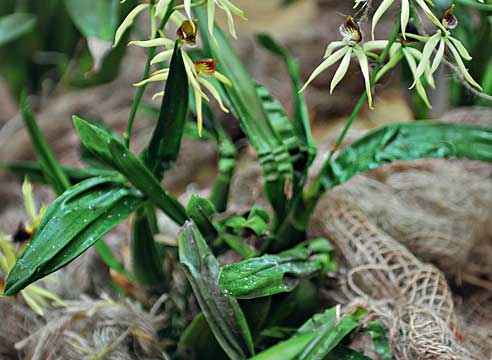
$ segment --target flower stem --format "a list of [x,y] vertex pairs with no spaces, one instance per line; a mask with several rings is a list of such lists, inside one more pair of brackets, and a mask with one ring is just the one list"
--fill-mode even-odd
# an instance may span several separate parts
[[[125,145],[129,148],[130,146],[131,136],[132,130],[136,115],[146,88],[148,84],[144,84],[138,88],[134,98],[128,121],[127,128],[123,136],[125,141]],[[171,15],[174,10],[174,0],[168,5],[167,10],[159,25],[159,27],[153,35],[152,33],[152,40],[159,36],[159,32],[164,28],[168,21]],[[154,56],[156,52],[156,47],[152,47],[148,49],[146,63],[142,79],[145,79],[149,77],[151,66],[151,61]]]

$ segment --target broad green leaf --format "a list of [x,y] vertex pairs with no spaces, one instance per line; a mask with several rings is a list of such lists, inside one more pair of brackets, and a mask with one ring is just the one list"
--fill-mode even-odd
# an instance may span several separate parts
[[36,23],[36,19],[34,15],[25,13],[16,13],[0,17],[0,46],[7,44],[7,43],[16,39],[30,31],[31,31]]
[[249,360],[292,360],[297,359],[297,357],[310,342],[316,337],[316,333],[312,332],[290,338],[291,339],[278,343],[277,345],[273,346],[253,357]]
[[288,53],[289,52],[267,34],[259,34],[257,37],[258,42],[266,49],[277,56],[282,59],[286,66],[291,80],[294,100],[294,118],[293,125],[297,135],[305,147],[308,153],[305,162],[305,168],[309,167],[316,155],[316,144],[312,136],[311,131],[307,105],[305,100],[304,93],[300,91],[302,86],[301,85],[299,66],[298,62]]
[[280,218],[285,210],[286,202],[286,196],[284,192],[285,183],[293,180],[293,167],[286,147],[282,142],[265,113],[262,103],[256,92],[255,83],[239,59],[225,35],[217,26],[213,31],[217,42],[213,41],[207,30],[207,15],[204,9],[194,8],[199,21],[200,30],[207,54],[218,61],[218,70],[232,81],[232,86],[224,86],[225,91],[234,112],[240,121],[242,127],[253,147],[257,153],[264,172],[265,186],[265,194]]
[[70,182],[57,161],[46,139],[40,130],[37,124],[26,97],[25,93],[21,95],[20,103],[22,116],[30,136],[35,153],[43,173],[47,181],[59,195],[62,193],[70,186]]
[[148,147],[143,156],[145,163],[159,180],[164,172],[170,168],[177,158],[188,114],[188,104],[189,88],[188,81],[182,56],[179,41],[176,41],[174,52],[171,60],[169,76],[166,82],[165,89],[165,93],[162,102],[158,120]]
[[243,359],[254,354],[254,347],[250,331],[243,313],[236,299],[222,292],[218,285],[219,264],[195,225],[188,221],[184,226],[179,236],[179,258],[186,276],[192,287],[199,304],[217,340],[227,354],[233,359]]
[[322,313],[315,314],[307,321],[297,330],[297,335],[308,333],[320,330],[324,327],[332,327],[336,324],[337,320],[337,307],[333,307],[326,310]]
[[363,309],[358,309],[353,313],[344,315],[339,321],[334,324],[329,323],[325,324],[316,332],[316,336],[309,342],[300,355],[298,359],[301,360],[324,360],[326,357],[340,342],[346,336],[356,329],[361,319],[365,317],[367,311]]
[[219,286],[226,293],[236,298],[248,299],[271,295],[283,292],[291,292],[299,283],[303,279],[311,277],[325,270],[330,259],[328,254],[315,254],[309,247],[298,247],[276,255],[267,255],[224,266],[221,270],[219,276]]
[[379,360],[390,360],[394,359],[390,344],[387,336],[388,330],[382,322],[378,321],[369,321],[366,328],[364,332],[368,333],[371,336],[375,352],[378,356]]
[[94,153],[101,160],[114,168],[124,175],[143,193],[148,196],[149,200],[159,208],[174,221],[179,224],[183,224],[187,218],[185,210],[181,204],[171,195],[160,186],[159,182],[141,160],[134,155],[121,141],[112,134],[102,129],[90,124],[82,119],[74,116],[73,120],[75,128],[79,135],[84,146]]
[[[315,202],[322,193],[348,180],[357,174],[378,168],[383,165],[397,161],[405,161],[429,158],[449,158],[477,160],[492,162],[492,128],[418,121],[419,122],[400,123],[382,127],[370,132],[343,150],[337,158],[325,166],[323,171],[320,175],[319,189],[311,189],[309,196]],[[313,190],[318,194],[312,194]]]
[[72,20],[80,32],[86,37],[95,37],[101,40],[112,42],[119,22],[119,8],[120,0],[64,0],[65,5]]
[[[47,181],[43,174],[40,164],[38,162],[30,161],[20,161],[18,162],[0,162],[0,167],[8,170],[20,178],[21,180],[27,177],[33,182],[43,184],[47,184]],[[111,170],[88,168],[81,168],[65,167],[61,166],[63,172],[69,179],[70,183],[75,184],[92,177],[101,176],[115,176],[117,173]]]
[[138,193],[129,189],[122,183],[112,178],[97,177],[89,179],[69,188],[50,205],[34,237],[9,274],[5,287],[5,295],[15,294],[26,286],[66,265],[85,251],[109,231],[124,220],[143,204],[143,199]]
[[155,209],[151,206],[147,206],[137,211],[132,226],[131,249],[133,274],[140,285],[151,287],[163,287],[164,283],[164,277],[162,257],[156,242],[154,240],[154,236],[158,231],[155,216]]

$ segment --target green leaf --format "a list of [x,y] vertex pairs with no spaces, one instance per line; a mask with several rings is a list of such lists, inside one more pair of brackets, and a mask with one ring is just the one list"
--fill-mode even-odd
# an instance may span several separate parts
[[101,40],[112,42],[119,22],[119,8],[120,0],[64,0],[68,12],[72,20],[80,32],[86,37],[95,37]]
[[388,330],[382,322],[378,321],[371,321],[367,323],[367,328],[363,331],[370,335],[372,339],[375,352],[378,356],[379,360],[390,360],[394,359],[390,344],[387,336]]
[[258,252],[251,246],[240,236],[224,233],[220,234],[220,239],[225,242],[228,246],[240,256],[244,259],[248,259],[257,256]]
[[155,216],[155,209],[151,206],[147,206],[137,212],[132,225],[132,240],[131,244],[132,264],[133,274],[140,285],[151,287],[162,287],[164,284],[164,277],[162,256],[154,239],[154,234],[158,232]]
[[141,160],[128,150],[121,141],[112,134],[102,129],[90,124],[82,119],[74,115],[73,120],[75,128],[79,135],[84,146],[92,152],[101,160],[124,175],[143,193],[148,196],[149,200],[159,208],[174,221],[180,225],[184,223],[187,217],[186,212],[182,205],[171,195],[160,186],[159,182]]
[[492,11],[492,4],[490,4],[478,1],[479,0],[456,0],[456,3],[475,8],[481,11],[485,11],[489,12]]
[[36,18],[34,15],[25,13],[16,13],[7,15],[0,18],[0,47],[14,40],[27,33],[33,29],[36,23]]
[[249,360],[292,360],[297,359],[297,357],[309,343],[313,339],[314,339],[317,333],[309,333],[293,337],[288,340],[279,343],[273,346],[253,357]]
[[300,355],[298,359],[303,360],[307,359],[312,360],[324,360],[329,353],[338,345],[343,338],[356,329],[359,324],[359,321],[366,316],[367,311],[363,309],[359,309],[353,313],[344,315],[336,324],[326,323],[317,332],[316,337],[312,338]]
[[[178,345],[178,353],[183,356],[182,359],[204,359],[225,360],[229,358],[216,340],[212,331],[203,313],[199,313],[193,320],[180,337]],[[192,351],[192,356],[190,356],[187,352]]]
[[374,360],[370,358],[361,353],[342,345],[338,345],[330,352],[324,360]]
[[215,239],[218,233],[216,228],[212,222],[212,218],[216,213],[214,206],[210,201],[197,195],[193,194],[190,199],[187,205],[186,211],[189,218],[193,220],[200,232],[207,242],[209,242]]
[[199,304],[217,340],[227,354],[233,359],[244,359],[248,356],[254,354],[254,347],[250,331],[243,313],[237,301],[232,297],[222,292],[219,288],[217,281],[219,270],[219,264],[195,225],[188,221],[184,226],[179,236],[179,258],[186,276],[192,287]]
[[329,262],[327,254],[322,254],[315,256],[309,247],[298,247],[276,255],[267,255],[224,266],[221,270],[219,276],[219,286],[226,293],[236,298],[245,299],[249,299],[276,294],[282,292],[290,292],[298,285],[301,280],[318,274],[326,268],[326,264]]
[[383,165],[397,161],[406,161],[429,158],[451,158],[477,160],[492,162],[492,128],[465,125],[447,124],[423,121],[400,123],[382,127],[370,132],[343,150],[337,158],[330,163],[326,163],[318,179],[319,183],[312,187],[307,194],[308,208],[312,208],[321,195],[326,191],[348,180],[357,174],[378,168]]
[[[39,163],[32,161],[6,162],[0,162],[0,167],[8,170],[17,176],[22,180],[26,177],[31,181],[36,183],[47,184],[47,181],[43,174],[43,172]],[[63,172],[69,179],[70,183],[75,184],[92,177],[101,176],[115,176],[116,172],[110,170],[90,168],[79,168],[65,167],[61,167]]]
[[188,80],[178,40],[176,42],[173,55],[171,60],[169,76],[165,86],[165,94],[162,101],[159,117],[147,150],[143,154],[144,161],[158,179],[161,179],[164,172],[169,169],[176,160],[179,152],[181,141],[188,116],[188,103],[189,89]]
[[143,199],[139,194],[113,178],[96,177],[82,182],[69,188],[50,205],[34,237],[9,274],[5,286],[5,295],[12,295],[18,292],[28,285],[66,265],[81,254],[96,242],[105,234],[125,219],[142,205]]
[[300,91],[302,86],[301,85],[299,66],[298,62],[288,53],[289,52],[267,34],[259,34],[257,37],[258,42],[266,49],[281,59],[287,67],[289,75],[291,79],[294,100],[294,119],[293,124],[297,135],[308,152],[305,165],[307,169],[316,155],[316,144],[312,136],[311,131],[307,105],[305,100],[304,93]]
[[63,171],[55,157],[46,139],[40,130],[36,122],[27,99],[27,96],[23,93],[20,99],[20,103],[22,116],[30,136],[35,153],[43,173],[48,183],[52,186],[56,193],[61,194],[70,186],[70,182]]
[[218,60],[218,70],[231,80],[233,86],[223,86],[236,116],[240,121],[242,127],[253,147],[256,151],[264,171],[265,187],[265,194],[280,218],[285,210],[286,198],[284,191],[285,183],[293,180],[293,167],[286,147],[282,142],[265,113],[262,102],[257,94],[254,81],[241,62],[224,34],[219,28],[215,26],[214,33],[217,43],[210,37],[207,27],[207,15],[204,9],[196,8],[194,10],[199,20],[199,24],[205,49],[209,56]]

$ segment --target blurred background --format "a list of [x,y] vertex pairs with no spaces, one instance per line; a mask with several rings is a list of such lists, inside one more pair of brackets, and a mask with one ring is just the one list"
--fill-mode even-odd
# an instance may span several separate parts
[[[80,0],[2,0],[0,4],[0,161],[35,160],[31,144],[18,113],[18,100],[22,91],[26,91],[37,115],[39,124],[62,163],[71,166],[84,165],[84,156],[77,138],[72,130],[71,118],[73,114],[104,123],[121,134],[125,129],[135,91],[132,84],[140,80],[145,66],[146,50],[126,45],[128,38],[144,39],[148,31],[148,18],[142,16],[116,49],[111,49],[114,31],[120,22],[136,4],[137,0],[117,1],[100,1],[97,9]],[[347,15],[353,14],[352,2],[344,0],[235,0],[236,4],[246,12],[249,21],[236,20],[239,39],[234,43],[244,62],[257,81],[267,87],[290,112],[291,106],[291,89],[285,67],[256,43],[255,36],[262,32],[268,33],[288,48],[301,65],[302,78],[306,79],[322,58],[326,45],[340,36],[338,29]],[[408,68],[402,66],[385,77],[375,89],[375,110],[364,109],[355,123],[355,132],[398,121],[435,118],[491,124],[490,103],[469,94],[444,66],[439,70],[437,88],[429,92],[434,109],[428,110],[408,88],[411,82]],[[314,134],[321,147],[328,149],[364,89],[359,66],[355,64],[332,96],[329,95],[329,82],[334,72],[327,71],[308,88],[306,93]],[[482,84],[486,92],[492,93],[492,16],[491,5],[462,0],[457,3],[456,14],[461,24],[454,34],[470,51],[474,59],[468,64],[473,77]],[[180,161],[166,180],[166,187],[177,193],[184,192],[183,183],[194,182],[200,188],[205,188],[212,182],[216,156],[214,147],[208,144],[185,141]],[[0,175],[0,228],[8,232],[16,227],[21,200],[18,179],[2,171]],[[143,111],[138,113],[132,146],[138,151],[146,142],[155,121],[150,114]],[[217,111],[239,147],[244,146],[244,139],[236,121]],[[395,14],[389,11],[379,27],[377,37],[382,37],[392,26]],[[144,104],[157,107],[158,101],[151,101],[151,95],[160,90],[162,83],[148,88],[144,97]],[[449,0],[441,0],[435,3],[442,11],[450,6]],[[40,189],[38,194],[48,202],[53,195]],[[368,35],[368,23],[360,25]],[[81,17],[81,12],[95,15]],[[108,11],[110,16],[100,17]]]

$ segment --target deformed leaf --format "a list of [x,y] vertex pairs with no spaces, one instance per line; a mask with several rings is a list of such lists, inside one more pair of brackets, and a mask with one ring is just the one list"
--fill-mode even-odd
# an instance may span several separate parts
[[82,182],[69,188],[50,205],[34,237],[9,274],[5,286],[5,295],[15,294],[26,286],[66,265],[85,251],[109,231],[124,220],[142,205],[144,200],[136,191],[132,191],[122,183],[113,178],[95,177]]
[[212,222],[212,218],[216,213],[214,206],[210,201],[197,195],[192,195],[187,205],[186,210],[188,217],[193,220],[202,235],[208,241],[212,241],[217,235],[217,230],[215,226]]
[[219,280],[219,286],[226,293],[234,297],[242,299],[248,299],[271,295],[282,292],[287,292],[291,291],[299,284],[300,280],[310,277],[323,271],[328,263],[330,263],[328,254],[320,254],[314,255],[312,251],[307,247],[298,247],[276,255],[267,255],[224,266],[220,271]]
[[195,225],[190,222],[186,222],[179,236],[179,256],[183,269],[209,325],[217,340],[227,354],[233,359],[244,359],[254,354],[253,340],[244,315],[236,299],[222,292],[218,285],[219,264]]

